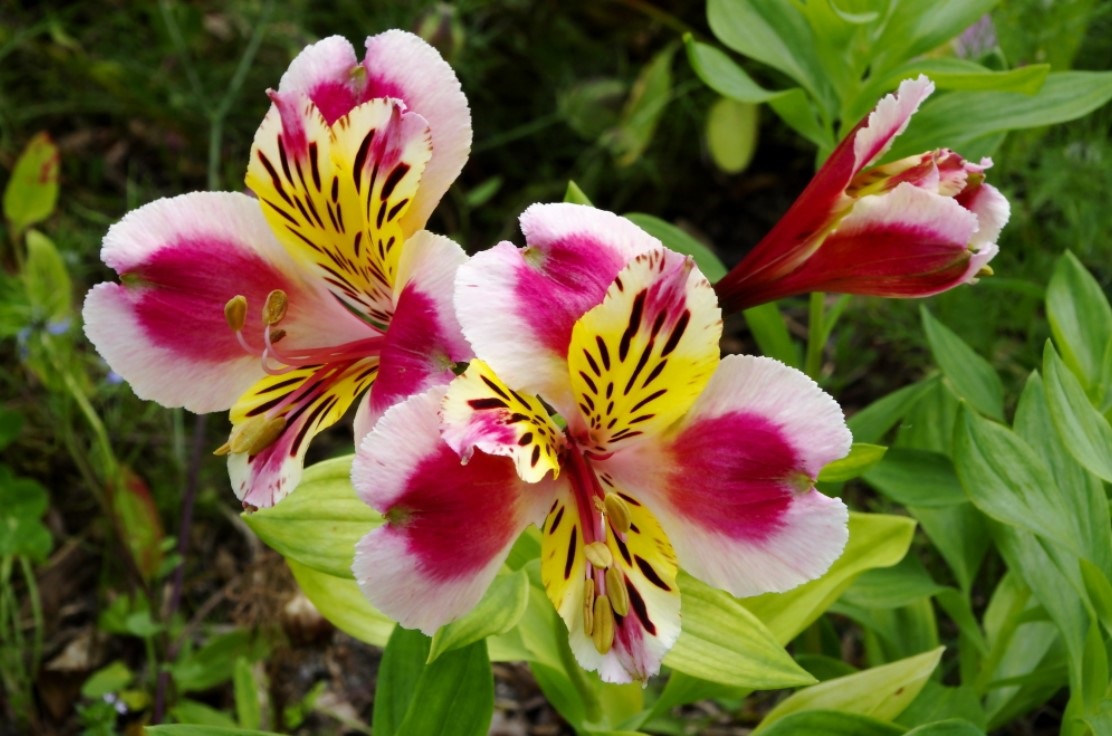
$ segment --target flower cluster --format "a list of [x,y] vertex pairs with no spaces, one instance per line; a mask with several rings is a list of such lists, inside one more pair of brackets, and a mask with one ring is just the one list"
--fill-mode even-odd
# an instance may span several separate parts
[[470,114],[456,75],[431,47],[411,34],[393,31],[369,39],[362,63],[343,39],[329,38],[302,51],[282,78],[253,144],[245,180],[250,193],[194,193],[145,205],[110,228],[102,257],[121,279],[91,289],[84,308],[87,335],[112,367],[143,397],[200,412],[229,410],[232,429],[217,454],[227,455],[233,489],[247,509],[273,505],[295,488],[311,437],[339,420],[356,401],[353,487],[387,521],[357,544],[354,575],[369,601],[404,625],[431,632],[475,606],[527,525],[541,527],[541,574],[547,595],[565,622],[576,659],[609,681],[643,680],[656,672],[680,631],[679,569],[737,596],[786,590],[822,574],[846,545],[846,506],[814,489],[820,468],[846,454],[852,441],[838,404],[802,373],[764,357],[720,356],[720,297],[731,309],[817,288],[903,296],[931,292],[968,280],[985,266],[1006,215],[1006,201],[983,181],[983,169],[944,150],[869,169],[931,88],[925,80],[906,83],[848,137],[786,217],[736,270],[714,288],[692,263],[618,215],[575,204],[536,204],[520,216],[526,247],[503,243],[469,258],[457,244],[422,228],[466,160],[471,140]]

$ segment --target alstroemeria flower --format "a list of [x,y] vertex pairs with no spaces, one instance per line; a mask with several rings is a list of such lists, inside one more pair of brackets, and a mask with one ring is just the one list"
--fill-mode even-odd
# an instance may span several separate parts
[[731,311],[814,290],[889,297],[923,297],[975,280],[998,251],[996,240],[1009,215],[1009,203],[998,190],[983,182],[990,158],[974,165],[946,148],[866,169],[887,151],[924,99],[933,91],[933,83],[925,77],[902,82],[896,94],[884,97],[870,114],[842,141],[782,219],[739,264],[715,286],[724,308]]
[[246,182],[257,198],[237,193],[194,193],[154,202],[128,214],[108,231],[101,255],[120,276],[120,283],[100,283],[89,292],[84,307],[86,333],[113,370],[126,378],[140,397],[202,413],[229,409],[233,426],[229,441],[218,452],[228,454],[233,488],[246,507],[275,504],[297,484],[310,438],[337,420],[363,394],[355,425],[364,433],[385,408],[409,394],[451,380],[453,363],[471,356],[453,312],[450,295],[455,271],[467,258],[458,244],[420,229],[466,160],[471,140],[470,111],[455,74],[434,49],[412,34],[394,30],[368,39],[366,59],[359,63],[349,42],[334,36],[304,49],[284,75],[252,147]]
[[506,243],[472,258],[457,275],[457,313],[479,357],[446,388],[439,386],[392,407],[364,439],[353,468],[353,481],[362,498],[385,515],[387,522],[358,543],[353,570],[370,602],[403,624],[429,632],[468,611],[479,600],[520,532],[531,522],[542,527],[541,573],[547,594],[568,627],[570,644],[579,662],[611,683],[652,676],[681,631],[677,567],[738,596],[789,589],[826,571],[846,542],[846,507],[813,489],[820,467],[848,452],[850,436],[838,405],[803,374],[768,358],[719,356],[721,317],[712,288],[690,259],[664,249],[654,239],[615,215],[569,204],[530,207],[521,220],[530,246],[522,251]]

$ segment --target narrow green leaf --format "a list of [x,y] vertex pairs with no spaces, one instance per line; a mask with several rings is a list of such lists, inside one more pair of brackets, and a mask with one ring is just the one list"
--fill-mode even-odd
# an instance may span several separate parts
[[926,683],[918,696],[897,719],[898,723],[911,727],[927,727],[945,725],[951,720],[960,720],[983,730],[986,720],[979,695],[970,685],[956,686],[946,686],[933,679]]
[[988,531],[986,518],[970,501],[943,507],[909,506],[908,509],[937,550],[949,565],[962,589],[968,591],[991,544]]
[[243,521],[268,545],[286,558],[336,577],[350,578],[355,545],[363,536],[382,523],[382,517],[357,497],[350,481],[352,455],[315,464],[307,468],[298,487],[278,505],[242,514]]
[[359,589],[358,585],[351,577],[338,578],[287,558],[287,563],[299,587],[324,617],[342,631],[359,640],[375,646],[385,646],[395,626],[393,621],[373,607]]
[[565,193],[564,202],[569,203],[578,204],[586,206],[593,206],[592,202],[579,186],[573,181],[569,180]]
[[237,720],[241,727],[251,729],[258,729],[261,725],[261,707],[259,701],[259,689],[254,677],[251,662],[240,656],[236,661],[233,676],[234,696]]
[[820,472],[818,481],[831,483],[844,482],[860,476],[881,461],[888,448],[884,446],[858,442],[854,442],[849,453],[846,457],[827,464]]
[[656,54],[642,70],[635,81],[617,127],[601,140],[614,153],[618,166],[628,166],[638,160],[653,138],[657,125],[672,96],[672,81],[671,66],[676,47],[671,45]]
[[428,657],[430,663],[444,653],[484,639],[489,636],[505,633],[514,627],[525,612],[529,598],[529,581],[525,571],[519,571],[497,575],[480,602],[467,615],[442,627],[434,634]]
[[16,237],[29,227],[48,218],[55,208],[58,192],[59,154],[57,148],[47,133],[41,132],[32,138],[17,160],[3,194],[3,213]]
[[1069,549],[1078,550],[1078,545],[1071,526],[1057,502],[1057,489],[1045,465],[1039,456],[1023,439],[1007,428],[983,418],[968,409],[963,409],[955,435],[955,466],[963,487],[975,505],[985,513],[1002,522],[1053,540]]
[[232,678],[236,661],[241,657],[254,661],[266,655],[268,648],[266,641],[255,633],[245,630],[237,630],[210,638],[200,649],[179,659],[171,665],[170,670],[176,687],[184,692],[205,690]]
[[667,248],[693,257],[700,271],[713,283],[722,278],[726,273],[726,268],[712,248],[704,244],[678,227],[651,215],[640,213],[627,213],[623,216],[660,241]]
[[680,581],[683,610],[683,627],[678,641],[665,657],[664,663],[673,669],[699,678],[733,686],[760,689],[791,687],[814,682],[814,678],[799,666],[754,615],[729,595],[682,573]]
[[[480,641],[464,647],[447,652],[426,666],[414,688],[408,711],[395,733],[406,736],[439,736],[445,732],[445,725],[449,723],[452,736],[485,736],[489,730],[494,707],[494,692],[493,677],[484,642]],[[376,736],[380,734],[379,729],[373,728]]]
[[743,103],[758,104],[772,100],[789,92],[791,90],[767,90],[759,86],[742,67],[735,62],[724,52],[714,46],[696,41],[690,33],[684,37],[689,62],[699,78],[709,87],[725,97]]
[[1066,367],[1050,343],[1045,346],[1043,364],[1047,401],[1053,423],[1066,448],[1080,464],[1105,481],[1112,481],[1112,427],[1104,416],[1092,406],[1077,378]]
[[996,133],[1053,125],[1082,117],[1105,104],[1112,96],[1112,72],[1069,71],[1051,73],[1038,93],[1031,95],[1008,92],[983,91],[955,92],[933,97],[922,106],[903,135],[898,138],[888,156],[893,159],[940,147],[949,147],[972,159],[992,152],[972,146],[976,141]]
[[864,571],[842,596],[841,601],[863,608],[876,609],[895,608],[908,605],[924,598],[931,597],[947,589],[934,581],[918,559],[913,556],[908,556],[895,566]]
[[817,709],[793,713],[782,718],[768,728],[755,730],[751,733],[761,732],[767,736],[798,736],[802,734],[813,734],[825,736],[898,736],[904,733],[904,729],[866,716],[835,710]]
[[134,674],[122,660],[115,660],[94,672],[81,686],[81,695],[90,699],[98,699],[107,694],[121,691],[133,681]]
[[864,570],[891,566],[903,559],[912,541],[915,525],[910,518],[877,514],[851,513],[849,521],[849,540],[843,554],[822,577],[784,593],[766,594],[745,599],[742,604],[760,619],[779,643],[786,644],[821,615]]
[[856,442],[879,443],[887,432],[903,417],[936,382],[938,378],[929,378],[901,388],[875,401],[849,418],[847,422]]
[[803,360],[800,345],[793,340],[778,306],[775,301],[744,310],[743,314],[747,324],[762,354],[776,359],[792,367],[801,368]]
[[415,689],[427,668],[426,662],[431,642],[430,638],[419,632],[398,626],[394,630],[384,650],[378,673],[375,694],[372,728],[376,736],[409,736],[402,728],[402,724],[412,703],[416,701]]
[[[146,734],[152,734],[156,736],[283,736],[277,733],[268,731],[252,730],[229,727],[206,725],[177,724],[173,725],[146,726],[142,731]],[[177,706],[174,710],[181,716],[186,712]],[[193,703],[194,706],[208,708],[199,703]],[[189,711],[190,715],[196,711]]]
[[721,97],[712,104],[707,116],[705,130],[708,149],[712,160],[721,171],[730,174],[736,174],[745,170],[751,161],[757,147],[759,131],[759,108],[755,103],[742,102],[726,97]]
[[915,698],[939,663],[944,647],[939,647],[931,651],[857,673],[821,683],[798,691],[774,707],[752,734],[767,733],[775,722],[793,713],[812,710],[829,709],[870,717],[882,721],[890,721],[896,718]]
[[872,47],[876,50],[871,71],[875,73],[895,66],[904,60],[921,55],[952,39],[974,23],[1000,0],[901,0],[898,8],[889,11],[879,37],[873,41]]
[[952,331],[934,318],[925,308],[921,308],[921,316],[931,352],[950,386],[957,396],[966,400],[981,413],[994,419],[1003,420],[1003,386],[996,372],[988,362],[976,353]]
[[949,457],[940,453],[897,447],[892,447],[879,463],[868,470],[864,476],[867,483],[891,499],[905,505],[925,507],[944,507],[968,502]]
[[1046,292],[1046,304],[1047,316],[1055,343],[1065,362],[1087,388],[1099,383],[1106,349],[1112,337],[1112,308],[1100,285],[1072,253],[1066,252],[1057,261]]
[[906,732],[905,736],[985,736],[985,731],[974,724],[962,719],[949,719],[942,721],[923,725]]

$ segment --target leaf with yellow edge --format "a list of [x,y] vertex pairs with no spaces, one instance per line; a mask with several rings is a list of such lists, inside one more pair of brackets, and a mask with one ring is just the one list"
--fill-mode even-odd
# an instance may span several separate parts
[[812,710],[833,710],[865,716],[882,721],[890,721],[897,717],[917,696],[939,663],[944,647],[938,647],[930,651],[891,663],[827,681],[798,691],[777,705],[752,732],[753,736],[769,729],[772,724],[789,714]]
[[365,597],[353,579],[335,577],[287,558],[287,563],[302,591],[325,618],[342,631],[359,640],[380,647],[385,646],[395,625],[393,621],[373,607]]
[[784,645],[820,616],[864,570],[893,566],[905,556],[913,537],[916,522],[906,517],[876,514],[851,513],[849,519],[849,541],[843,554],[822,577],[784,593],[762,595],[746,599],[741,603],[759,618],[779,642]]

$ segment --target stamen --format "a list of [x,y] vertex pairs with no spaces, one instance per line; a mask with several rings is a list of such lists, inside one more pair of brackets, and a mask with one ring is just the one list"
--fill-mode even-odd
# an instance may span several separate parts
[[583,610],[584,616],[584,633],[588,636],[593,635],[594,625],[594,616],[595,584],[593,579],[589,578],[585,581]]
[[265,324],[269,326],[278,324],[284,317],[286,313],[288,300],[285,292],[279,289],[275,289],[268,294],[263,310],[263,319]]
[[237,295],[228,301],[224,308],[224,313],[227,324],[234,331],[239,332],[243,327],[245,322],[247,306],[247,299],[242,295]]
[[604,501],[605,511],[614,529],[618,532],[624,534],[629,531],[632,523],[630,509],[626,502],[616,493],[611,492],[606,494]]
[[603,596],[599,596],[595,600],[593,613],[594,625],[591,637],[597,651],[601,654],[607,654],[613,646],[615,630],[615,622],[609,599]]
[[231,450],[230,443],[226,442],[212,452],[214,456],[225,456],[230,454]]
[[229,440],[229,448],[231,453],[246,453],[250,455],[254,455],[270,446],[281,434],[287,424],[285,418],[280,416],[268,418],[264,415],[250,418],[241,424],[233,433]]
[[975,276],[978,278],[983,277],[990,276],[994,275],[994,271],[990,266],[986,264],[981,267]]
[[606,569],[612,566],[613,562],[613,556],[609,549],[604,542],[599,541],[595,541],[586,545],[584,549],[586,559],[590,563],[597,569]]
[[627,615],[629,611],[629,597],[627,589],[624,583],[624,576],[617,566],[608,568],[605,575],[606,587],[606,595],[612,607],[614,613],[621,616]]

